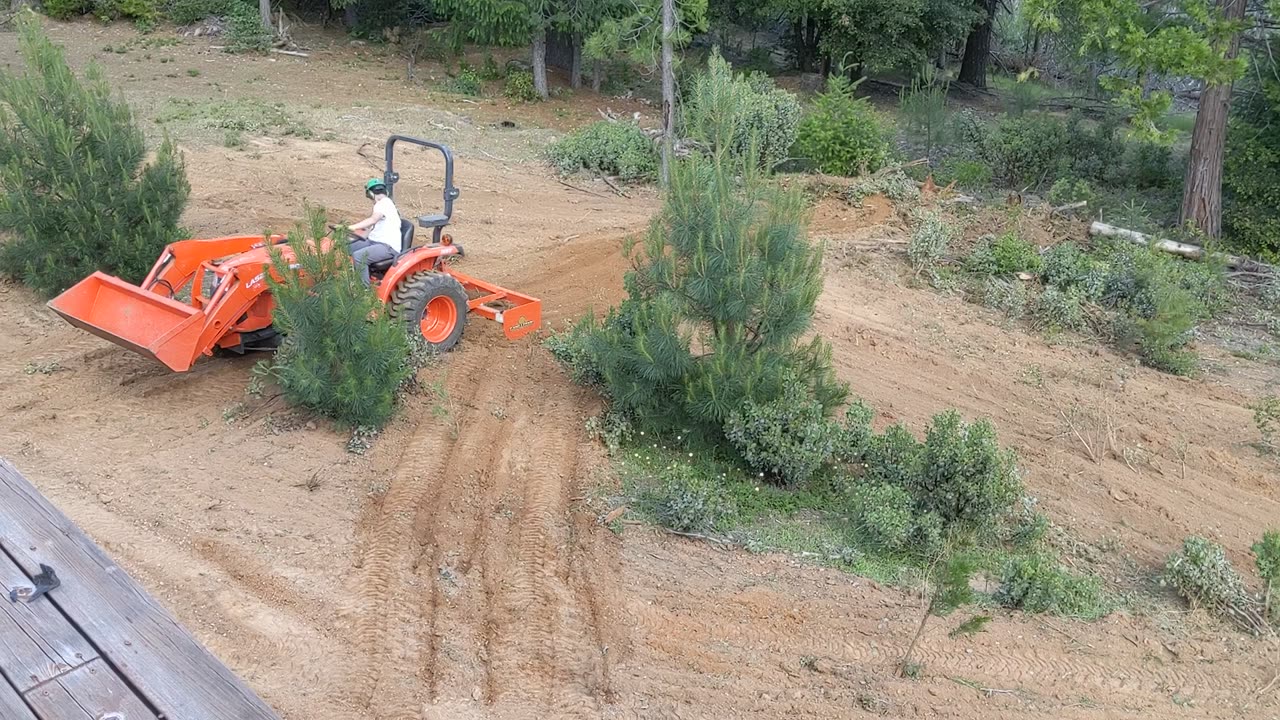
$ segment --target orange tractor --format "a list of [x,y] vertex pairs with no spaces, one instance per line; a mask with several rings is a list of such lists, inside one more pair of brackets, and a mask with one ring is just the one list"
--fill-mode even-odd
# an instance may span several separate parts
[[[182,240],[168,245],[140,287],[98,271],[50,301],[49,306],[71,324],[157,361],[178,372],[188,371],[201,355],[211,355],[217,350],[239,353],[277,348],[281,338],[272,325],[272,298],[266,276],[272,270],[267,244],[280,245],[286,259],[292,255],[283,235]],[[418,226],[432,229],[432,242],[413,248],[415,226],[408,218],[401,221],[401,250],[393,259],[369,265],[376,296],[388,305],[390,314],[420,334],[431,350],[446,351],[458,343],[469,311],[501,324],[507,338],[514,340],[537,330],[541,323],[541,300],[459,273],[444,259],[465,254],[443,230],[448,225],[459,190],[453,185],[453,155],[445,145],[396,134],[386,142],[384,180],[389,197],[400,177],[394,168],[394,146],[400,141],[438,150],[445,160],[443,213],[417,217]]]

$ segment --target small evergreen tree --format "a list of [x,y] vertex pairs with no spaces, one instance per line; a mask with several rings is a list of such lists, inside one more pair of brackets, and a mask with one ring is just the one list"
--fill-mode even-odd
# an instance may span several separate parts
[[818,338],[803,344],[800,337],[809,329],[821,284],[821,249],[810,245],[805,232],[806,207],[798,190],[785,191],[763,179],[755,163],[734,161],[724,148],[708,157],[697,155],[673,164],[666,200],[624,282],[629,296],[586,340],[592,365],[615,409],[649,429],[695,432],[715,441],[722,441],[726,418],[749,399],[761,404],[781,397],[785,377],[796,377],[826,413],[843,401],[847,389],[833,378],[829,347]]
[[163,143],[152,163],[144,163],[147,154],[144,137],[125,102],[114,99],[100,69],[91,65],[82,82],[70,69],[61,50],[47,39],[33,15],[26,11],[18,21],[22,74],[0,71],[0,231],[14,236],[0,246],[0,272],[22,281],[45,295],[55,295],[98,269],[137,283],[143,279],[166,244],[180,238],[178,222],[190,191],[179,154],[170,142]]
[[[274,301],[273,323],[286,337],[275,357],[261,367],[277,380],[289,401],[324,413],[343,423],[355,426],[381,427],[394,412],[398,390],[412,377],[411,346],[403,325],[389,318],[384,304],[363,283],[344,244],[323,242],[325,218],[320,209],[309,209],[309,234],[297,227],[288,237],[288,253],[272,245],[272,272],[267,275]],[[333,237],[345,237],[345,229],[339,228]]]

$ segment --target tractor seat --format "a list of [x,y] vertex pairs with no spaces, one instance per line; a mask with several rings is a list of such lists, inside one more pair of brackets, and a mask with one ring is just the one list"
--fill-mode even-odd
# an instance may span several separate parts
[[415,226],[409,219],[402,219],[400,227],[401,235],[401,248],[399,253],[388,259],[376,262],[370,264],[369,269],[371,274],[383,275],[392,266],[401,255],[412,247],[415,231]]

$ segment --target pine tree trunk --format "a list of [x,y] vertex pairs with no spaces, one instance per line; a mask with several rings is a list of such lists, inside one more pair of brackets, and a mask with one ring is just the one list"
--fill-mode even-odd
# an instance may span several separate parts
[[263,25],[266,30],[271,31],[273,30],[271,15],[271,0],[259,0],[259,8],[261,20]]
[[570,71],[570,86],[575,89],[581,88],[582,60],[582,36],[575,33],[572,37],[572,59]]
[[934,607],[933,601],[931,600],[911,641],[899,665],[898,674],[900,678],[906,674],[906,670],[912,659],[915,648],[926,626],[927,622],[933,611]]
[[532,61],[535,90],[541,98],[545,99],[549,97],[546,63],[546,31],[544,27],[539,27],[534,33],[532,47]]
[[979,88],[985,88],[987,79],[987,67],[990,54],[990,46],[994,17],[997,7],[998,0],[981,0],[985,14],[981,22],[973,28],[967,38],[958,81]]
[[675,30],[675,17],[674,0],[663,0],[662,67],[663,119],[663,137],[661,167],[661,184],[666,187],[669,181],[675,129],[675,93],[672,38]]
[[592,79],[592,92],[599,93],[601,89],[603,78],[603,63],[599,60],[593,60]]
[[[1207,237],[1218,238],[1221,233],[1222,191],[1222,176],[1228,116],[1232,87],[1232,83],[1205,85],[1200,98],[1190,148],[1180,215],[1180,224],[1190,223]],[[1226,20],[1239,20],[1244,18],[1247,0],[1219,0]],[[1230,39],[1225,56],[1233,59],[1239,51],[1240,37],[1238,33]]]

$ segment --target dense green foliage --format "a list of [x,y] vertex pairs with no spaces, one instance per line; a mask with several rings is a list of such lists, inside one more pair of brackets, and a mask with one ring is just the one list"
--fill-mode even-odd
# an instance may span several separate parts
[[1274,624],[1280,624],[1280,531],[1269,531],[1263,534],[1262,539],[1251,547],[1258,573],[1264,584],[1264,605],[1268,620]]
[[681,532],[709,532],[721,529],[724,522],[734,514],[735,510],[732,499],[721,484],[711,477],[686,464],[676,464],[664,470],[659,477],[660,485],[658,491],[649,493],[643,500],[649,510],[660,524]]
[[506,76],[504,87],[504,95],[509,99],[521,102],[531,102],[539,100],[540,96],[535,88],[532,72],[520,70],[511,72]]
[[877,170],[886,165],[891,156],[891,135],[888,123],[880,117],[868,100],[854,96],[854,85],[844,76],[834,75],[828,79],[825,92],[818,96],[811,112],[805,115],[799,126],[793,154],[824,173],[850,176]]
[[547,149],[548,159],[563,176],[584,169],[603,174],[616,176],[626,181],[639,181],[653,178],[657,172],[658,156],[656,144],[635,123],[600,121],[569,134],[551,144]]
[[1223,217],[1224,234],[1240,249],[1274,261],[1280,261],[1280,82],[1269,81],[1256,91],[1243,95],[1229,127],[1223,177],[1224,198]]
[[1194,605],[1203,607],[1251,632],[1261,632],[1264,628],[1260,613],[1260,604],[1248,592],[1241,577],[1230,561],[1221,545],[1200,537],[1193,536],[1185,539],[1182,548],[1167,559],[1163,579]]
[[140,283],[167,244],[179,238],[178,222],[190,191],[176,147],[165,141],[149,163],[143,134],[125,103],[113,97],[100,69],[91,65],[81,80],[67,64],[62,51],[47,39],[32,16],[19,18],[22,73],[0,72],[0,228],[12,236],[0,245],[0,272],[20,280],[45,295],[57,294],[98,269]]
[[267,275],[274,301],[273,324],[286,338],[272,360],[264,361],[263,369],[277,380],[290,402],[324,413],[349,426],[380,427],[394,414],[399,389],[413,376],[410,342],[402,324],[391,319],[374,291],[364,285],[344,244],[320,242],[326,236],[323,213],[313,209],[309,214],[309,228],[292,230],[288,239],[288,253],[272,245],[272,273]]
[[1097,579],[1073,573],[1067,570],[1054,558],[1041,554],[1015,557],[1008,560],[1001,571],[1000,586],[996,594],[996,600],[1005,606],[1035,613],[1045,613],[1092,620],[1107,614],[1110,608]]
[[762,73],[736,74],[717,51],[713,51],[708,61],[706,70],[695,74],[691,86],[684,95],[680,110],[681,134],[701,143],[709,153],[724,149],[736,159],[754,158],[764,169],[772,169],[785,160],[795,139],[801,116],[801,106],[793,94],[776,87],[771,79]]
[[997,237],[984,237],[965,260],[965,266],[968,271],[984,275],[1009,275],[1023,272],[1035,274],[1041,270],[1042,262],[1038,248],[1033,244],[1010,232]]
[[483,87],[483,83],[478,72],[466,64],[462,64],[456,75],[449,80],[446,85],[449,91],[460,94],[475,97],[481,94]]

